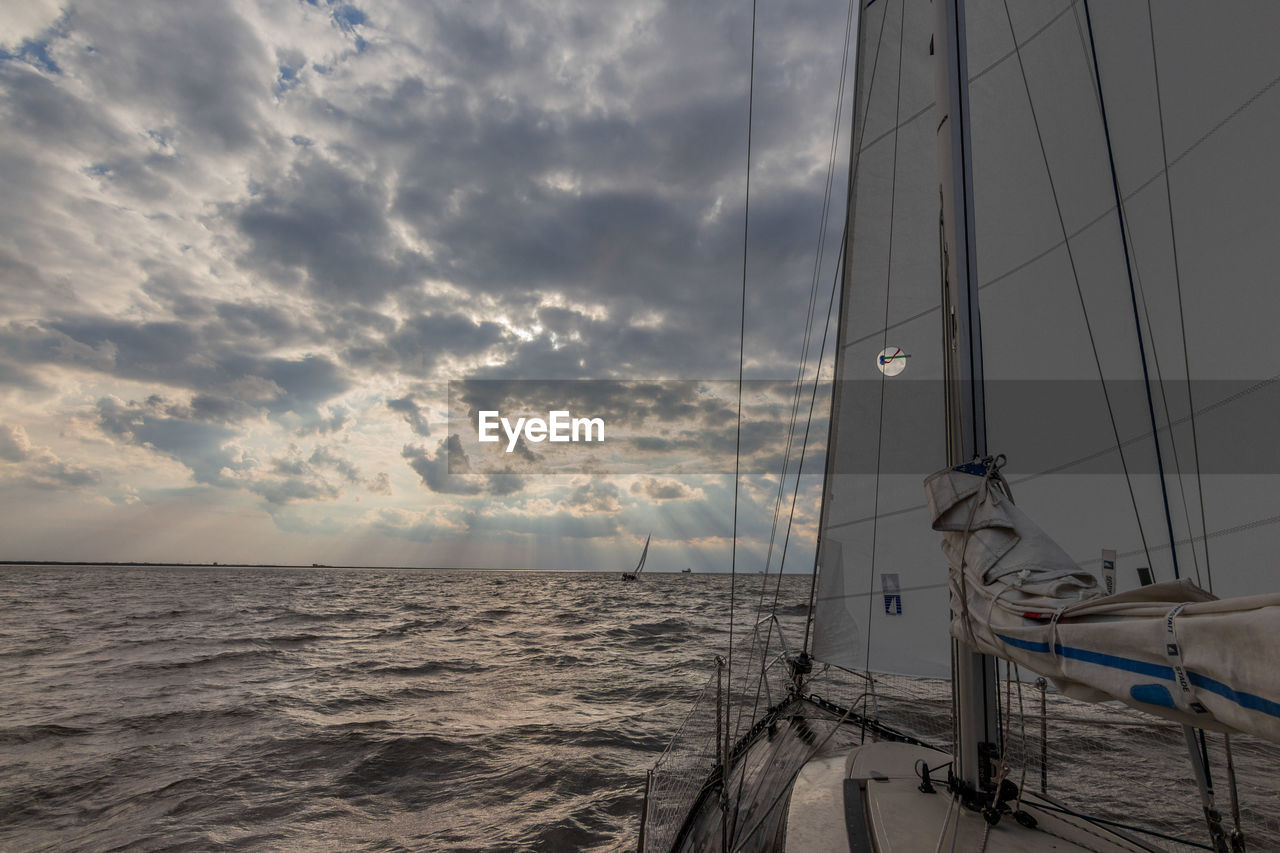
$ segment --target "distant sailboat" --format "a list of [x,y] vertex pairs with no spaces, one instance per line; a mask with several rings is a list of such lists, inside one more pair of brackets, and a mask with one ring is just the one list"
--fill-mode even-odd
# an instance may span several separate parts
[[627,581],[633,581],[637,580],[644,567],[651,538],[651,532],[647,538],[638,562],[636,568],[631,572],[622,572],[622,580]]
[[[1275,395],[1280,369],[1274,280],[1280,164],[1271,143],[1280,129],[1280,3],[860,0],[855,113],[833,399],[810,624],[800,647],[787,645],[776,614],[757,620],[748,651],[732,646],[647,780],[641,851],[1065,851],[1242,850],[1278,848],[1274,768],[1280,759],[1280,580],[1263,569],[1277,553]],[[1144,560],[1141,588],[1116,583],[1116,552]],[[1238,779],[1232,748],[1248,751],[1263,771]],[[1062,708],[1071,733],[1054,743],[1048,707]],[[1135,793],[1136,774],[1159,781]],[[1091,573],[1101,551],[1103,586]]]

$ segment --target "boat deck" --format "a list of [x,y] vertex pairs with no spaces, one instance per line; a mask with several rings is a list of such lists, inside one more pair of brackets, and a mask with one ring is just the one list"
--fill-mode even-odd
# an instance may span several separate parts
[[947,792],[944,773],[934,772],[935,794],[920,792],[916,764],[922,760],[935,769],[951,760],[949,755],[919,744],[871,740],[872,733],[857,720],[807,700],[796,699],[740,742],[734,771],[725,790],[712,778],[677,836],[672,850],[705,853],[720,851],[808,853],[932,853],[938,849],[1012,853],[1077,853],[1138,853],[1163,849],[1063,812],[1038,796],[1027,795],[1018,806],[1034,819],[1035,826],[1024,826],[1008,814],[991,827],[980,813],[958,806]]

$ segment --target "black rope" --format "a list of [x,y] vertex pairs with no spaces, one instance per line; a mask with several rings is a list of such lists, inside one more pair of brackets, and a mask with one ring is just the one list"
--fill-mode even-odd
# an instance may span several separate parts
[[1158,471],[1160,478],[1163,507],[1170,542],[1173,568],[1175,578],[1180,578],[1179,566],[1176,547],[1171,547],[1175,540],[1164,470],[1163,456],[1160,446],[1155,408],[1152,396],[1145,348],[1130,257],[1130,251],[1126,232],[1123,202],[1120,190],[1109,129],[1088,0],[1084,0],[1085,19],[1102,124],[1108,157],[1114,198],[1122,245],[1141,362]]

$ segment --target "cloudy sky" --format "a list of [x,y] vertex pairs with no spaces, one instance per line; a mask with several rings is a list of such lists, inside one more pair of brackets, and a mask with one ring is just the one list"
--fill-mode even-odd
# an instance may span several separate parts
[[[706,389],[736,378],[752,4],[738,1],[474,0],[428,4],[390,0],[231,0],[193,4],[29,1],[0,10],[0,300],[0,538],[4,559],[195,561],[619,569],[654,530],[653,569],[727,569],[733,481],[723,455],[732,432],[732,399]],[[795,377],[817,252],[847,8],[845,0],[761,2],[756,63],[747,334],[747,374],[764,380]],[[572,404],[613,413],[613,456],[539,469],[533,452],[487,462],[468,455],[467,397],[473,380],[611,380],[576,384]],[[762,561],[777,480],[763,475],[784,448],[788,391],[759,387],[748,402],[749,475],[743,479],[748,560]],[[809,488],[799,510],[801,554],[810,554],[816,504]],[[660,446],[682,448],[680,459],[621,466],[611,463]],[[821,272],[823,312],[836,241],[830,237]],[[449,382],[464,406],[450,415]],[[690,380],[656,388],[643,381]]]

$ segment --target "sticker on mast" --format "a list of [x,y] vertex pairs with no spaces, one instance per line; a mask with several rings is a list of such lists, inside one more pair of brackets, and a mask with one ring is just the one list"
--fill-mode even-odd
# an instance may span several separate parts
[[899,374],[906,368],[906,361],[910,356],[899,347],[890,346],[883,350],[877,357],[877,366],[882,373],[887,376],[894,376]]

